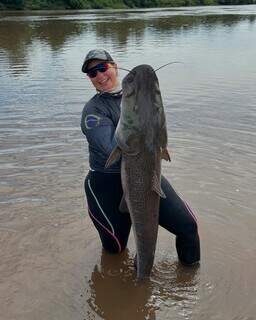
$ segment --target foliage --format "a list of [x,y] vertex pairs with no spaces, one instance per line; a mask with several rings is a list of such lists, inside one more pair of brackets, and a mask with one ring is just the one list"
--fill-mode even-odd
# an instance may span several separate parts
[[67,3],[70,8],[75,9],[86,9],[90,8],[90,6],[88,2],[84,0],[67,0]]
[[137,8],[160,7],[192,6],[201,5],[231,5],[252,4],[256,4],[256,0],[0,0],[0,10],[9,9],[52,9],[85,9],[120,8]]
[[1,0],[0,2],[0,6],[3,8],[18,9],[23,9],[24,7],[24,0]]

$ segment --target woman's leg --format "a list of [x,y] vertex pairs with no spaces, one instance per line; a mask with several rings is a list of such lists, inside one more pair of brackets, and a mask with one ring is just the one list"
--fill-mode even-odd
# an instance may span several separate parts
[[189,265],[199,261],[200,259],[200,241],[198,233],[197,223],[196,218],[192,210],[185,201],[181,199],[166,179],[162,175],[161,184],[162,189],[166,196],[166,199],[161,198],[160,205],[159,224],[166,229],[172,233],[176,235],[176,247],[179,259],[183,264]]
[[120,174],[103,173],[90,171],[85,180],[85,189],[87,200],[89,214],[99,234],[104,249],[111,253],[118,253],[124,250],[127,244],[131,226],[131,221],[128,213],[121,213],[119,210],[119,206],[123,192],[122,190]]

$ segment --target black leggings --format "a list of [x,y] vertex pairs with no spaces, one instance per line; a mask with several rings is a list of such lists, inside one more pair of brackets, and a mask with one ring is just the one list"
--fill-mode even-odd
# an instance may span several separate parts
[[[123,194],[121,182],[121,177],[119,173],[103,173],[90,170],[85,180],[85,189],[87,200],[89,214],[98,232],[102,242],[103,247],[109,252],[114,253],[118,253],[124,250],[127,244],[128,239],[131,227],[131,220],[128,213],[119,212],[119,205]],[[176,235],[176,247],[179,259],[183,264],[192,264],[200,260],[200,243],[195,215],[187,203],[180,198],[166,179],[162,175],[161,182],[161,187],[166,196],[166,199],[160,198],[159,225],[175,235]]]

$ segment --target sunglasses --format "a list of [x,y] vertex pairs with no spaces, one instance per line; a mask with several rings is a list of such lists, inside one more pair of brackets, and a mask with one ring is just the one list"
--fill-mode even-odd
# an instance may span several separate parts
[[110,64],[106,63],[100,63],[98,64],[94,67],[90,69],[86,72],[89,77],[91,78],[95,78],[97,76],[97,72],[103,73],[105,72],[111,67]]

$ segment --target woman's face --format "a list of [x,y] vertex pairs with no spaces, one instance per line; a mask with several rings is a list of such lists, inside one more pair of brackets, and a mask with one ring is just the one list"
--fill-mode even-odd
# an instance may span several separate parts
[[[115,64],[110,64],[109,62],[110,67],[104,72],[99,72],[98,70],[96,77],[90,79],[95,88],[99,91],[105,92],[109,92],[113,90],[118,84],[118,76],[117,65]],[[97,64],[102,63],[106,63],[106,61],[96,60],[91,60],[88,65],[88,69],[90,69],[96,66]]]

